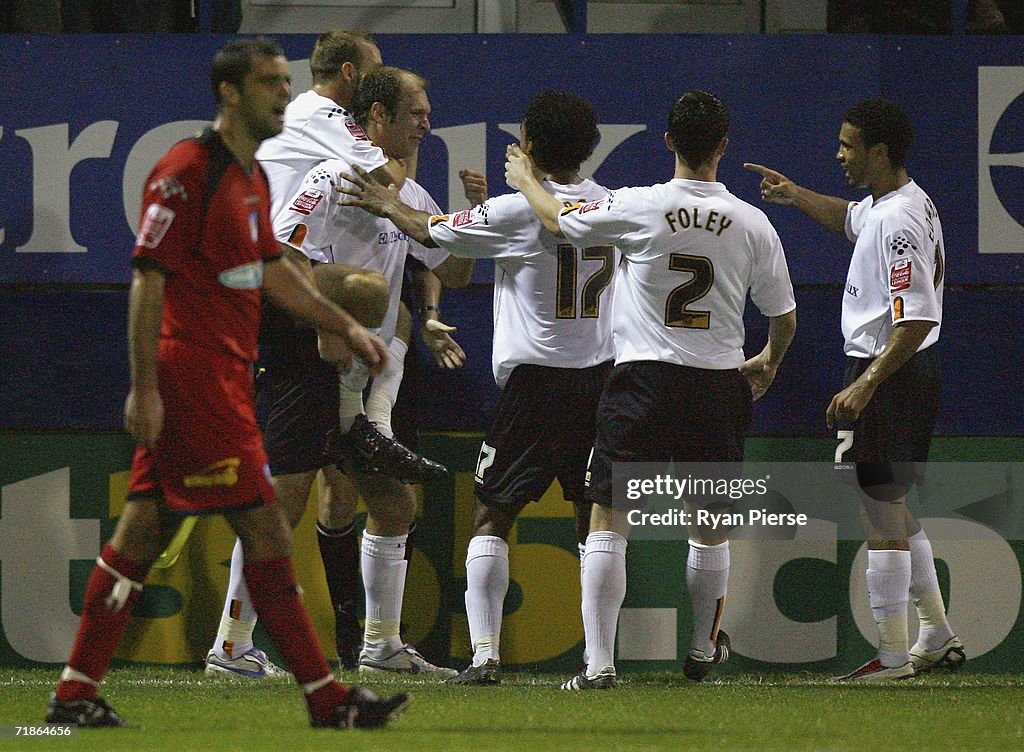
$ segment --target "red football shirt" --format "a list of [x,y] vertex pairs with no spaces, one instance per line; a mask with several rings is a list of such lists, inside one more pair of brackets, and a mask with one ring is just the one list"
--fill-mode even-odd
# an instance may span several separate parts
[[156,164],[144,188],[142,217],[133,256],[133,266],[155,265],[166,273],[161,339],[182,341],[196,346],[228,352],[244,360],[253,361],[256,355],[264,261],[281,255],[269,219],[270,196],[267,181],[257,164],[250,175],[242,168],[215,131],[208,130],[200,137],[179,142]]

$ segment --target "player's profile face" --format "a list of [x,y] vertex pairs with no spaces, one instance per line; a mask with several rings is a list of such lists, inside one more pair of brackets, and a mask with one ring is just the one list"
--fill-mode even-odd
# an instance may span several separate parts
[[239,111],[251,136],[258,142],[278,134],[283,130],[284,118],[284,111],[290,99],[290,76],[286,59],[282,57],[261,56],[255,60],[252,68],[243,81]]
[[839,137],[839,147],[836,157],[844,171],[848,183],[853,186],[864,187],[868,176],[868,154],[859,128],[845,121],[841,127]]

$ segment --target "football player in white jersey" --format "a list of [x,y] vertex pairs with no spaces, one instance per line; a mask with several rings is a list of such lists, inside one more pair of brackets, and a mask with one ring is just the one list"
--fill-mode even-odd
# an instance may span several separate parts
[[[332,158],[310,169],[291,200],[274,219],[274,230],[280,240],[301,238],[301,252],[317,265],[313,271],[330,289],[343,290],[351,276],[370,270],[382,276],[389,296],[377,310],[362,313],[376,320],[363,319],[389,344],[393,364],[381,375],[386,380],[396,370],[386,414],[397,397],[409,321],[400,336],[396,336],[405,258],[410,253],[449,286],[465,286],[472,272],[473,261],[453,258],[446,252],[413,242],[390,222],[354,208],[341,206],[335,199],[336,175],[354,170],[351,162]],[[355,477],[369,510],[362,541],[361,562],[366,598],[366,616],[363,647],[358,659],[359,671],[404,671],[449,676],[456,672],[434,666],[401,640],[399,626],[406,568],[405,551],[410,524],[414,518],[417,501],[412,487],[387,476],[361,477],[358,472]],[[415,154],[430,128],[427,82],[413,72],[381,66],[364,75],[350,107],[358,123],[389,157],[403,159]],[[410,204],[432,214],[441,212],[427,192],[409,177],[402,183],[400,195]],[[390,435],[390,424],[376,426]],[[350,391],[358,399],[361,388]],[[343,385],[350,377],[350,372],[342,376]],[[352,525],[352,509],[346,523]],[[346,411],[342,392],[342,415]]]
[[[340,390],[337,367],[320,358],[316,333],[298,326],[276,308],[265,306],[261,340],[261,373],[257,383],[257,404],[275,485],[293,526],[301,519],[313,480],[320,478],[318,539],[335,615],[339,658],[343,667],[356,669],[363,640],[355,610],[358,591],[359,554],[353,522],[356,494],[352,481],[335,466],[339,458],[325,452],[325,435],[340,426],[339,403],[347,395],[348,440],[355,436],[373,452],[368,457],[361,453],[358,469],[368,470],[368,461],[381,457],[403,470],[403,481],[423,480],[444,472],[443,467],[415,455],[391,437],[387,424],[401,378],[404,342],[392,342],[394,357],[371,391],[370,404],[381,394],[378,426],[362,415],[362,390],[367,374],[350,367],[346,379],[360,381]],[[242,575],[242,553],[236,544],[225,606],[216,640],[207,657],[207,673],[262,677],[277,670],[251,642],[255,621]],[[368,325],[377,328],[389,307],[390,287],[380,273],[362,271],[358,274],[345,273],[343,283],[336,274],[317,275],[322,290]],[[411,490],[397,482],[356,472],[362,495],[376,499],[370,523],[372,533],[375,518],[407,528],[416,507],[410,500]],[[355,93],[350,87],[379,68],[379,52],[368,54],[365,40],[357,34],[348,53],[362,55],[367,67],[359,76],[350,75],[351,62],[340,63],[341,74],[327,83],[334,96],[348,104]],[[334,148],[345,152],[344,137],[353,145],[353,163],[363,161],[363,142],[386,159],[348,112],[343,113],[349,123],[335,134]],[[311,63],[315,71],[325,68],[324,56],[336,63],[346,46],[337,39],[353,41],[342,31],[321,37]],[[316,209],[300,180],[288,205],[306,212]],[[405,567],[393,561],[377,561],[378,556],[363,571],[369,577],[379,569]],[[294,226],[274,221],[278,239],[290,238]],[[309,258],[291,248],[297,263],[309,273]],[[406,157],[419,140],[406,140],[401,146],[401,155]],[[399,126],[423,135],[416,123],[409,126],[408,120]],[[457,348],[444,331],[437,333]],[[402,658],[420,659],[403,650]]]
[[[728,110],[714,95],[693,91],[679,97],[670,110],[665,142],[676,160],[673,180],[649,187],[619,189],[601,200],[565,208],[537,183],[529,156],[510,146],[505,173],[510,185],[522,191],[547,228],[579,248],[613,243],[623,254],[612,307],[615,366],[601,399],[587,496],[594,503],[583,568],[583,617],[588,658],[587,668],[561,686],[564,690],[607,689],[618,684],[613,655],[617,621],[626,586],[625,555],[629,526],[620,501],[613,513],[612,464],[616,462],[740,462],[753,399],[767,391],[794,335],[796,325],[795,302],[781,241],[763,212],[732,195],[717,179],[717,168],[727,146]],[[725,531],[691,525],[686,577],[694,621],[691,648],[683,666],[687,677],[699,681],[728,656],[728,638],[719,628],[727,587],[730,552]],[[759,354],[745,361],[743,313],[748,293],[769,322],[768,342]]]
[[[503,605],[509,583],[509,535],[519,513],[529,502],[538,500],[557,477],[565,498],[576,506],[578,540],[585,541],[590,511],[584,487],[587,459],[593,442],[596,407],[612,361],[610,311],[618,253],[610,243],[570,244],[546,231],[521,193],[499,196],[471,209],[436,217],[413,208],[395,194],[370,183],[364,174],[352,177],[356,188],[343,188],[349,203],[393,220],[398,227],[427,245],[437,245],[457,256],[495,259],[493,373],[502,393],[492,425],[481,448],[474,482],[477,498],[472,537],[468,546],[466,607],[474,655],[471,665],[450,683],[481,685],[500,683],[500,638]],[[595,201],[607,195],[606,189],[579,175],[580,165],[589,158],[600,136],[591,104],[569,92],[549,90],[538,94],[528,106],[521,127],[522,148],[533,156],[545,192],[559,205]]]
[[[911,120],[895,103],[880,99],[862,101],[848,111],[840,128],[838,158],[849,185],[870,190],[870,195],[858,202],[819,194],[798,185],[780,173],[757,164],[745,165],[761,175],[761,193],[765,201],[796,206],[827,228],[844,233],[854,245],[842,305],[842,328],[848,361],[843,389],[833,397],[826,411],[827,425],[838,429],[836,462],[855,461],[859,483],[865,491],[864,508],[869,541],[867,580],[871,606],[879,631],[880,643],[877,657],[841,679],[870,682],[904,678],[936,668],[958,669],[965,660],[964,646],[948,624],[928,537],[906,506],[906,492],[918,474],[914,463],[926,462],[939,403],[940,375],[938,340],[941,324],[945,257],[941,224],[932,200],[909,176],[904,162],[913,136]],[[907,610],[912,598],[921,624],[916,644],[909,648]]]

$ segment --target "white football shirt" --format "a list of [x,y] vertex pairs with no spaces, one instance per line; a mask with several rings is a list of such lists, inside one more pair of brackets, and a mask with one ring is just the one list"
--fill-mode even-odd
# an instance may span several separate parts
[[743,312],[748,292],[764,316],[776,317],[795,309],[795,301],[781,240],[762,211],[732,195],[722,183],[673,178],[669,183],[614,191],[606,199],[565,209],[558,220],[565,237],[578,247],[614,243],[623,255],[613,306],[613,334],[616,362],[659,361],[712,370],[737,368],[745,361]]
[[[334,191],[339,172],[353,172],[349,163],[341,160],[328,160],[318,165],[307,174],[292,199],[274,219],[274,233],[281,242],[292,242],[298,226],[305,226],[305,236],[301,244],[301,251],[314,261],[325,263],[340,263],[382,273],[388,283],[390,295],[388,309],[381,327],[381,336],[387,343],[394,336],[401,293],[406,255],[411,254],[432,271],[450,255],[446,251],[436,248],[427,248],[397,229],[390,220],[377,217],[357,207],[345,207],[338,204],[341,195]],[[411,179],[406,179],[400,192],[400,198],[405,204],[431,214],[439,213],[440,209],[427,192]]]
[[941,224],[934,205],[926,193],[912,179],[908,184],[874,201],[871,196],[849,205],[846,218],[846,234],[855,244],[850,264],[842,306],[842,327],[845,353],[854,357],[873,358],[881,354],[897,322],[919,320],[936,322],[920,346],[919,351],[933,345],[939,338],[944,282],[944,248]]
[[358,165],[369,172],[387,163],[387,159],[380,148],[374,145],[348,112],[332,100],[309,90],[296,97],[286,108],[283,131],[278,135],[263,141],[256,152],[256,156],[267,175],[271,193],[271,216],[275,217],[293,196],[309,171],[322,161],[337,158]]
[[[561,368],[587,368],[612,359],[610,306],[619,254],[610,244],[593,244],[577,247],[545,230],[521,193],[495,197],[476,207],[448,215],[435,216],[429,221],[432,239],[455,256],[494,259],[496,263],[493,304],[494,332],[491,365],[497,385],[503,388],[514,367],[522,363]],[[594,200],[608,194],[606,189],[587,179],[578,184],[566,185],[544,182],[544,187],[558,199],[570,203]]]

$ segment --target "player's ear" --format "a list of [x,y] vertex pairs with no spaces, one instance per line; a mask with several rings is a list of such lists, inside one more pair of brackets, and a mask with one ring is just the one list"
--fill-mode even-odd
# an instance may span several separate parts
[[676,152],[674,142],[670,132],[666,131],[664,134],[664,142],[668,150],[674,153]]
[[372,121],[379,123],[389,122],[388,111],[384,104],[378,101],[376,101],[371,105],[370,114]]

